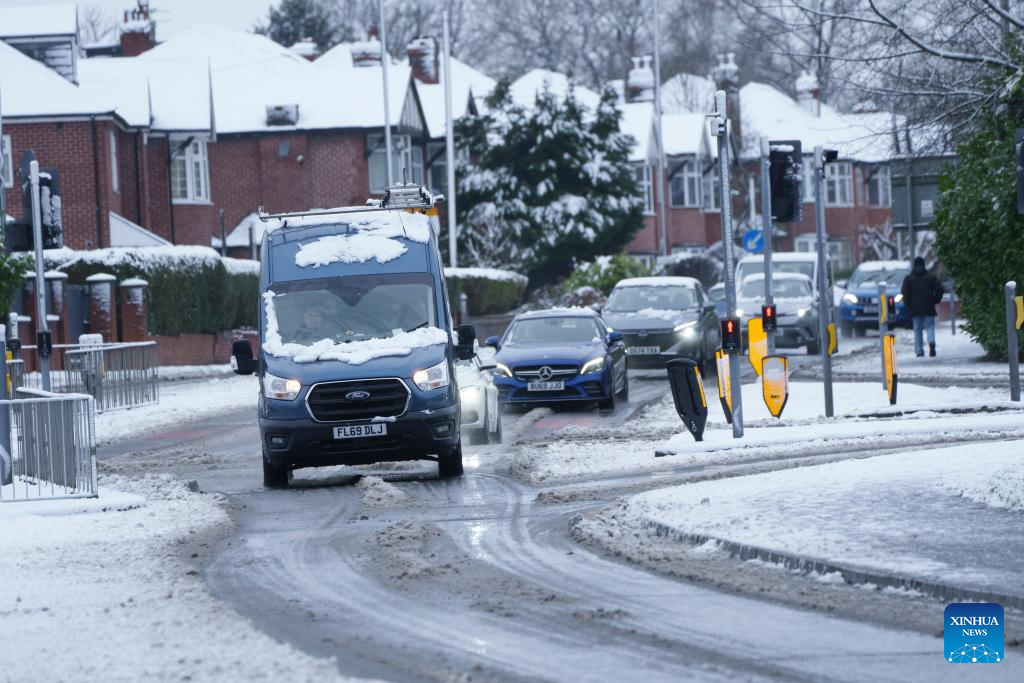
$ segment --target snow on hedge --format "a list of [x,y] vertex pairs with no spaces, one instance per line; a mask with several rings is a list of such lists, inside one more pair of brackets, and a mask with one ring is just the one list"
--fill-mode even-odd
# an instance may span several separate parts
[[527,281],[527,277],[513,271],[491,268],[469,267],[450,267],[443,269],[447,277],[463,279],[477,278],[490,280],[519,282],[525,284]]
[[232,275],[254,275],[258,276],[260,272],[260,261],[245,259],[239,259],[228,257],[223,257],[222,262],[228,273]]
[[65,248],[44,251],[44,260],[48,267],[55,270],[64,270],[80,264],[114,268],[120,266],[137,267],[141,273],[158,268],[169,268],[175,270],[201,269],[205,267],[214,268],[220,262],[231,275],[259,275],[259,261],[221,257],[219,253],[210,247],[185,245],[137,247],[117,247],[81,251]]
[[330,339],[325,339],[310,345],[284,342],[280,334],[274,302],[275,292],[269,291],[264,294],[266,321],[266,334],[262,348],[267,354],[277,357],[290,357],[295,363],[309,363],[325,360],[334,360],[354,365],[360,365],[377,358],[410,355],[414,349],[448,343],[451,337],[447,331],[434,327],[421,328],[410,332],[401,332],[389,338],[379,338],[360,341],[337,343]]

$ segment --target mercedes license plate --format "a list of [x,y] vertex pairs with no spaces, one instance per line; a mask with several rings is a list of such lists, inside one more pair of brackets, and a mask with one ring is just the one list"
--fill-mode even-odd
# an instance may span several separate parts
[[863,313],[867,315],[876,315],[880,312],[878,306],[865,306],[863,309]]
[[564,381],[538,381],[536,382],[529,382],[527,387],[529,392],[539,392],[562,391],[564,390]]
[[631,347],[627,347],[627,353],[630,355],[655,355],[660,354],[661,350],[660,346],[635,346]]
[[334,428],[334,439],[345,439],[381,436],[386,435],[387,431],[387,425],[383,423],[376,423],[367,425],[340,426]]

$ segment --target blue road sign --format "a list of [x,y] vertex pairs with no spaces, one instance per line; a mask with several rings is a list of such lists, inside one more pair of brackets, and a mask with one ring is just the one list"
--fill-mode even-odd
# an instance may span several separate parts
[[753,254],[761,254],[764,250],[764,235],[763,230],[757,229],[749,229],[744,234],[742,240],[744,250]]

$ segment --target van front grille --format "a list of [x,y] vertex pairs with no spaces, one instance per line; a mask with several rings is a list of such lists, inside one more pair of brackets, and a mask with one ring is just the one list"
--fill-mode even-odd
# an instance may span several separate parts
[[[320,422],[339,422],[369,420],[375,417],[397,417],[405,413],[410,395],[406,384],[397,378],[342,381],[317,384],[311,389],[307,398],[307,406],[313,418]],[[369,395],[365,398],[361,398],[360,393]]]

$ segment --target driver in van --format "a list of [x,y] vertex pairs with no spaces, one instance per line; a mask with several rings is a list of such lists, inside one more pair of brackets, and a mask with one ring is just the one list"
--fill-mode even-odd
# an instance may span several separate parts
[[320,310],[316,309],[308,309],[303,312],[302,324],[296,336],[300,341],[310,343],[320,341],[331,336],[325,328],[325,322],[324,317]]

